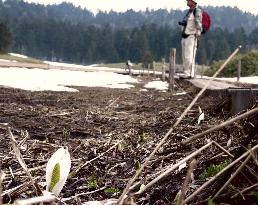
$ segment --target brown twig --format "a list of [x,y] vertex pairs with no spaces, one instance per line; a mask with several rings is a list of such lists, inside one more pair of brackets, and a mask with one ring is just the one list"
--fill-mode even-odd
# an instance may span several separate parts
[[228,180],[215,195],[213,198],[213,199],[219,196],[219,195],[228,185],[235,177],[243,168],[247,163],[247,161],[248,163],[251,157],[251,154],[250,154],[241,165],[235,172],[233,175],[232,174]]
[[189,160],[197,155],[205,149],[206,149],[213,144],[214,145],[219,147],[223,151],[227,154],[232,157],[233,155],[231,154],[226,150],[220,146],[215,141],[211,141],[205,145],[191,154],[186,157],[180,161],[176,164],[167,169],[167,170],[163,172],[158,176],[150,182],[143,188],[138,192],[134,194],[140,194],[142,193],[151,186],[167,175],[171,172],[175,170],[177,168],[182,164]]
[[230,152],[225,149],[215,141],[212,142],[220,149],[228,155],[233,158],[234,157]]
[[158,144],[152,152],[146,159],[144,163],[141,165],[140,169],[136,171],[135,175],[133,177],[127,184],[127,185],[122,194],[119,198],[118,203],[120,205],[122,205],[125,196],[128,192],[131,186],[140,175],[145,167],[146,167],[151,159],[154,155],[164,143],[170,134],[173,132],[174,128],[178,126],[182,120],[200,97],[203,94],[210,84],[218,75],[224,68],[233,57],[237,54],[241,47],[240,45],[228,58],[213,76],[205,85],[203,88],[192,101],[190,104],[184,111],[173,126],[166,134],[163,138]]
[[178,200],[177,204],[179,205],[183,205],[185,204],[184,201],[186,195],[187,189],[187,187],[191,178],[191,175],[197,164],[197,162],[195,158],[190,164],[189,169],[188,168],[187,174],[181,189],[181,193]]
[[20,152],[18,145],[18,144],[14,138],[14,137],[11,131],[10,127],[7,128],[7,129],[9,136],[10,137],[14,152],[19,163],[24,170],[28,176],[33,185],[33,186],[35,189],[37,195],[41,195],[42,193],[41,189],[39,187],[35,181],[30,173],[30,172],[23,158],[21,153]]
[[104,152],[100,154],[96,157],[92,159],[91,160],[86,162],[78,167],[74,172],[74,174],[76,174],[84,167],[88,164],[92,163],[94,161],[99,158],[103,156],[110,151],[116,147],[117,147],[117,145],[122,141],[117,142],[115,145],[114,145]]
[[57,199],[56,198],[54,195],[49,195],[45,196],[41,196],[28,199],[24,199],[15,201],[14,205],[28,205],[41,203],[48,202],[48,203],[53,202]]
[[2,183],[5,176],[4,172],[3,171],[2,172],[0,168],[0,205],[2,205]]
[[231,198],[235,198],[236,197],[240,194],[242,194],[248,191],[253,189],[254,188],[258,187],[258,183],[255,184],[244,189],[238,193],[232,196]]
[[182,144],[185,144],[183,145],[190,143],[190,142],[200,138],[210,133],[218,130],[224,127],[232,124],[237,121],[245,118],[257,112],[258,112],[258,108],[254,108],[256,109],[253,109],[243,114],[229,120],[222,123],[221,124],[211,128],[201,133],[195,135],[191,137],[190,137],[182,142]]
[[242,155],[230,164],[227,166],[222,170],[214,176],[208,181],[206,182],[193,193],[189,196],[186,198],[185,202],[187,203],[191,200],[200,192],[205,188],[211,183],[214,181],[221,175],[232,167],[239,162],[244,158],[249,155],[251,151],[254,151],[258,149],[258,145],[254,146],[251,150],[249,150]]
[[73,199],[75,199],[81,196],[85,196],[88,195],[93,194],[106,189],[107,187],[108,186],[103,186],[105,187],[102,187],[96,190],[88,192],[77,194],[74,196],[72,196],[68,198],[64,198],[60,201],[64,202],[69,201]]
[[161,179],[166,176],[177,168],[182,164],[186,162],[190,159],[191,159],[197,155],[201,152],[209,147],[214,143],[212,142],[210,142],[208,143],[202,147],[186,157],[162,173],[157,177],[150,182],[139,191],[136,193],[134,194],[138,194],[137,195],[142,193],[150,187]]
[[10,189],[4,191],[1,196],[3,197],[7,195],[11,195],[16,192],[17,192],[22,189],[24,189],[24,187],[28,187],[32,184],[30,180],[29,182],[25,182],[22,184]]
[[119,100],[120,96],[119,96],[106,107],[109,108],[115,103]]

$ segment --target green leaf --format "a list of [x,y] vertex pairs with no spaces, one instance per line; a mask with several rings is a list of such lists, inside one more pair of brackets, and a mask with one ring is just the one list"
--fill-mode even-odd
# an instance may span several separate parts
[[212,201],[214,200],[210,199],[208,201],[208,205],[217,205]]
[[52,192],[52,191],[54,187],[58,182],[60,179],[60,165],[58,162],[54,167],[52,174],[51,180],[49,188],[49,190],[47,191],[51,192]]
[[113,187],[110,187],[104,190],[105,193],[112,194],[120,192],[120,191],[122,191],[117,188]]

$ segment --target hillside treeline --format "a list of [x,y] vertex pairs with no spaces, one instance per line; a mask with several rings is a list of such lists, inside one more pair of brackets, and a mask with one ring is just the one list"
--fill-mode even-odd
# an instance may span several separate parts
[[[181,43],[180,37],[181,29],[177,24],[178,20],[182,18],[184,12],[180,11],[170,11],[165,10],[138,12],[130,10],[124,13],[108,12],[110,13],[100,12],[95,16],[88,10],[72,6],[71,4],[65,3],[58,5],[46,6],[28,3],[16,0],[8,0],[6,1],[0,1],[1,22],[8,27],[12,35],[12,42],[9,50],[40,59],[87,64],[105,62],[118,62],[125,61],[129,59],[134,62],[150,61],[154,60],[159,61],[165,56],[168,60],[169,48],[177,48],[177,59],[180,63]],[[202,37],[199,46],[197,57],[198,64],[208,64],[213,61],[225,58],[239,45],[243,45],[242,53],[255,47],[258,43],[258,32],[255,21],[257,17],[247,13],[243,13],[235,8],[214,8],[208,7],[210,15],[211,13],[213,23],[211,31]],[[232,18],[227,18],[230,13]],[[236,24],[236,20],[240,21]]]
[[[14,35],[14,43],[12,47],[13,51],[19,53],[42,59],[89,64],[89,63],[112,62],[118,62],[125,61],[129,59],[134,62],[141,62],[147,59],[152,60],[159,61],[164,57],[168,58],[170,48],[177,48],[178,62],[180,62],[181,44],[181,32],[180,28],[172,28],[168,26],[163,26],[159,27],[155,24],[145,25],[139,28],[129,29],[112,29],[109,25],[99,28],[94,26],[74,25],[65,22],[45,21],[39,22],[34,22],[28,23],[22,27],[17,28],[19,35]],[[242,52],[254,47],[258,42],[258,29],[253,30],[248,36],[242,27],[231,32],[218,28],[202,36],[199,46],[197,57],[198,64],[208,64],[215,60],[223,59],[229,55],[238,45],[243,45]]]
[[[161,9],[155,10],[146,9],[145,11],[135,11],[130,9],[125,12],[116,12],[112,11],[108,12],[99,11],[95,16],[91,11],[86,8],[76,7],[69,3],[64,3],[45,6],[38,4],[24,2],[23,0],[0,0],[0,18],[8,22],[13,26],[21,24],[31,19],[40,21],[44,19],[68,22],[74,24],[82,23],[86,25],[94,25],[98,27],[102,27],[108,24],[113,28],[131,28],[140,27],[145,24],[169,25],[169,26],[173,27],[177,26],[178,21],[182,19],[182,17],[186,11]],[[225,7],[204,7],[202,8],[208,11],[212,19],[213,28],[226,28],[230,31],[233,31],[241,25],[247,33],[251,32],[256,25],[257,27],[258,16],[243,12],[237,8]],[[187,9],[186,3],[184,8]]]

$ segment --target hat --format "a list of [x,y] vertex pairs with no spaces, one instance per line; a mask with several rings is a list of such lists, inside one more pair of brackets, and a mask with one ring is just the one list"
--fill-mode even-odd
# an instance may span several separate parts
[[186,1],[191,1],[197,4],[197,0],[188,0]]

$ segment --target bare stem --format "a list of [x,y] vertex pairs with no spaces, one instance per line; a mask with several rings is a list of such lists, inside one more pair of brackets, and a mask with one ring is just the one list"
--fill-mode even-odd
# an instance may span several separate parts
[[182,164],[186,162],[190,159],[191,159],[197,155],[201,152],[209,147],[214,143],[212,141],[210,142],[194,152],[183,159],[181,160],[170,168],[165,171],[162,173],[157,177],[147,184],[146,186],[136,193],[136,194],[140,194],[144,192],[147,189],[164,177],[166,176],[177,168]]
[[42,191],[41,190],[35,181],[30,173],[30,172],[23,158],[19,148],[18,145],[18,144],[13,135],[11,131],[10,127],[7,127],[7,129],[13,148],[14,152],[19,163],[24,170],[28,176],[33,185],[34,189],[35,187],[36,194],[40,195],[41,193],[42,195]]
[[195,135],[191,137],[190,137],[182,142],[182,144],[185,144],[183,145],[190,143],[190,142],[200,138],[210,133],[218,130],[226,126],[233,124],[235,122],[245,118],[249,116],[254,114],[254,113],[258,112],[258,108],[254,108],[256,109],[253,109],[243,114],[229,120],[222,123],[221,124],[211,128],[201,133]]
[[188,197],[186,198],[185,203],[188,203],[193,198],[200,192],[205,188],[211,183],[214,181],[221,175],[232,167],[239,162],[244,158],[250,154],[250,152],[254,151],[258,149],[258,145],[254,146],[251,150],[249,150],[226,167],[214,176],[208,181],[206,182],[193,193]]
[[181,193],[179,197],[178,203],[176,204],[180,205],[184,205],[185,204],[184,201],[187,190],[187,187],[191,178],[191,175],[197,164],[196,158],[195,160],[194,158],[190,164],[189,168],[187,172],[187,174],[181,189]]
[[170,129],[163,138],[158,144],[152,152],[146,159],[144,163],[143,163],[138,171],[137,170],[135,174],[133,177],[127,184],[127,185],[122,194],[119,198],[118,203],[118,205],[122,205],[126,194],[127,194],[130,188],[135,181],[140,175],[144,169],[148,164],[151,159],[154,155],[164,143],[170,134],[173,132],[174,128],[178,126],[178,125],[186,115],[188,112],[193,106],[202,94],[203,94],[210,84],[218,75],[224,68],[233,57],[237,54],[241,47],[240,45],[228,58],[223,64],[218,71],[216,71],[212,78],[207,82],[203,88],[197,95],[190,104],[184,111],[173,126]]
[[215,195],[213,198],[215,198],[219,196],[219,195],[228,185],[235,177],[245,166],[250,159],[251,157],[251,153],[241,165],[229,179],[221,188]]
[[120,141],[118,142],[110,148],[104,152],[100,154],[96,157],[92,159],[91,160],[86,162],[78,167],[74,172],[76,174],[84,167],[88,164],[91,163],[99,158],[103,156],[110,151],[116,147],[117,147],[117,145],[122,141]]
[[28,199],[19,200],[15,201],[14,205],[28,205],[41,203],[46,202],[51,203],[49,202],[54,202],[56,199],[57,198],[53,195],[48,195],[46,196],[41,196]]

